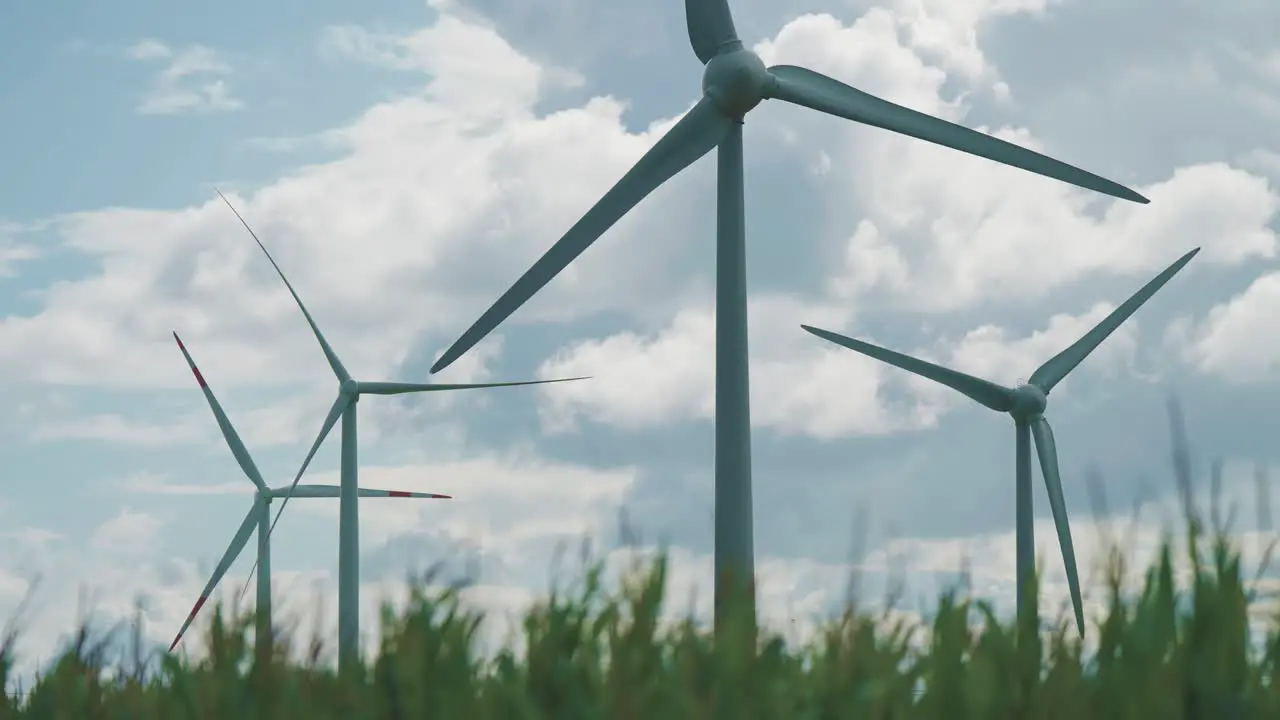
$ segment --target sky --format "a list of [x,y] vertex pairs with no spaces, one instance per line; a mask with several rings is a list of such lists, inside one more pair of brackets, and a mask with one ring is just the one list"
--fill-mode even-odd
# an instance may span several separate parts
[[[657,191],[462,361],[431,377],[431,362],[698,99],[702,71],[688,45],[681,3],[496,0],[370,0],[357,10],[330,0],[257,4],[236,0],[177,14],[128,0],[105,6],[5,3],[0,16],[0,316],[0,452],[6,460],[0,503],[0,617],[11,618],[30,595],[19,652],[28,670],[55,651],[87,609],[102,627],[129,617],[141,597],[146,638],[168,645],[253,497],[170,334],[179,332],[271,486],[288,485],[335,395],[335,381],[291,297],[214,189],[223,191],[267,244],[347,367],[361,380],[480,382],[591,375],[581,383],[361,401],[361,486],[453,494],[453,501],[361,501],[362,630],[373,642],[379,599],[402,594],[405,574],[436,561],[473,557],[472,602],[508,618],[546,588],[557,549],[589,537],[613,559],[666,544],[673,558],[672,613],[709,610],[712,531],[714,160],[703,159]],[[1129,550],[1148,553],[1176,515],[1165,399],[1181,398],[1202,476],[1217,458],[1248,549],[1257,546],[1253,470],[1275,464],[1273,408],[1280,404],[1280,348],[1266,319],[1280,296],[1280,49],[1274,38],[1280,7],[1260,0],[1086,3],[1081,0],[734,0],[738,34],[769,64],[802,64],[889,100],[1002,136],[1131,186],[1152,203],[1128,204],[888,133],[772,102],[753,111],[745,128],[756,550],[762,614],[771,624],[806,623],[842,601],[852,567],[871,593],[902,574],[913,596],[932,596],[967,566],[978,591],[1011,608],[1013,583],[1013,433],[1007,418],[800,331],[801,322],[856,336],[1008,384],[1025,378],[1163,268],[1196,246],[1203,252],[1055,390],[1049,406],[1082,575],[1089,585],[1107,538],[1123,529]],[[272,538],[276,613],[334,624],[337,502],[293,501]],[[1036,483],[1037,543],[1053,608],[1067,597],[1043,485]],[[336,431],[308,470],[307,482],[337,483]],[[254,563],[252,543],[219,588],[234,594]],[[1099,478],[1111,517],[1090,500],[1090,477]],[[619,541],[621,511],[639,536]]]

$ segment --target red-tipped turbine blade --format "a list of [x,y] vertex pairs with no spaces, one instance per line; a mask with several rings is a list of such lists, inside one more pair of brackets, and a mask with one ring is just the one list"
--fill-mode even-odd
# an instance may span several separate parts
[[245,546],[256,525],[257,519],[257,513],[261,511],[261,501],[257,500],[249,511],[233,539],[215,569],[212,575],[176,636],[170,647],[170,652],[176,646],[212,593],[217,584],[237,558]]
[[242,470],[251,482],[260,490],[267,491],[267,486],[244,444],[183,343],[175,330],[172,334],[202,391],[226,442]]
[[368,489],[363,489],[358,490],[361,497],[378,497],[401,498],[434,499],[452,499],[452,496],[442,494],[404,491]]

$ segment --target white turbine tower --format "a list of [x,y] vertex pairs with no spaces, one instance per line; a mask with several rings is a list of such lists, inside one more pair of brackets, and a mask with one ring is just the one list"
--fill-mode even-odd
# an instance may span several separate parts
[[295,487],[322,443],[338,420],[342,418],[340,473],[338,648],[340,668],[348,668],[357,657],[359,634],[358,562],[359,556],[357,491],[358,467],[357,403],[361,395],[382,395],[535,385],[581,380],[587,377],[529,381],[490,383],[444,384],[356,381],[341,362],[278,265],[254,231],[220,190],[219,195],[262,250],[302,312],[339,384],[338,395],[324,421],[317,437],[306,456],[269,529],[273,531]]
[[[169,648],[174,649],[212,593],[220,580],[239,556],[256,525],[258,541],[256,623],[257,649],[270,648],[272,639],[270,575],[269,511],[271,500],[288,496],[289,488],[268,488],[252,458],[176,331],[174,337],[209,405],[229,448],[246,476],[256,488],[254,501],[241,525]],[[411,492],[365,489],[358,490],[359,497],[380,497],[438,499],[450,499],[448,495]],[[336,498],[340,496],[340,487],[330,485],[302,485],[294,488],[295,496],[307,498]]]

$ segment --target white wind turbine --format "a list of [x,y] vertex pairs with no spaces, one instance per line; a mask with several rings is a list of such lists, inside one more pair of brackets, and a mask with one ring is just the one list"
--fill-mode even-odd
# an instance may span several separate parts
[[751,111],[765,101],[774,100],[928,142],[1132,202],[1148,203],[1145,197],[1110,180],[1005,141],[880,99],[815,71],[795,65],[767,65],[738,35],[727,0],[685,0],[686,27],[694,55],[702,66],[702,97],[440,356],[430,371],[434,374],[448,367],[506,320],[651,193],[711,151],[717,151],[716,240],[714,506],[714,605],[718,619],[727,596],[740,593],[754,622],[754,553],[746,268],[743,124]]
[[339,384],[338,394],[278,511],[268,531],[272,532],[300,479],[322,443],[338,420],[342,418],[340,473],[338,651],[340,668],[348,668],[357,657],[359,634],[359,614],[358,577],[359,553],[357,488],[358,464],[357,403],[361,395],[394,395],[412,393],[536,385],[589,379],[585,377],[514,382],[450,384],[356,381],[343,365],[278,265],[254,231],[220,190],[219,195],[262,250],[302,312]]
[[[258,546],[256,620],[257,648],[270,648],[272,639],[270,574],[269,511],[271,500],[288,496],[289,488],[268,488],[252,458],[176,331],[174,337],[209,405],[229,448],[246,476],[253,484],[256,490],[253,503],[239,529],[216,567],[210,579],[169,647],[170,652],[177,645],[221,579],[241,553],[256,525]],[[429,493],[363,489],[358,490],[359,497],[450,499],[448,495]],[[302,485],[292,489],[295,496],[307,498],[336,498],[340,496],[340,487],[331,485]]]

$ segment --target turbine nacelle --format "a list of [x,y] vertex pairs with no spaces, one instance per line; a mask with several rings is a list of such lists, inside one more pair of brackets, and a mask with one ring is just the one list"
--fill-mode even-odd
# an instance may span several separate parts
[[775,81],[758,55],[737,43],[737,48],[716,55],[705,66],[702,83],[703,92],[720,110],[733,119],[740,120],[768,96],[767,91]]
[[1022,384],[1013,390],[1012,403],[1009,414],[1018,420],[1029,420],[1043,415],[1047,406],[1047,394],[1039,387],[1032,384]]

